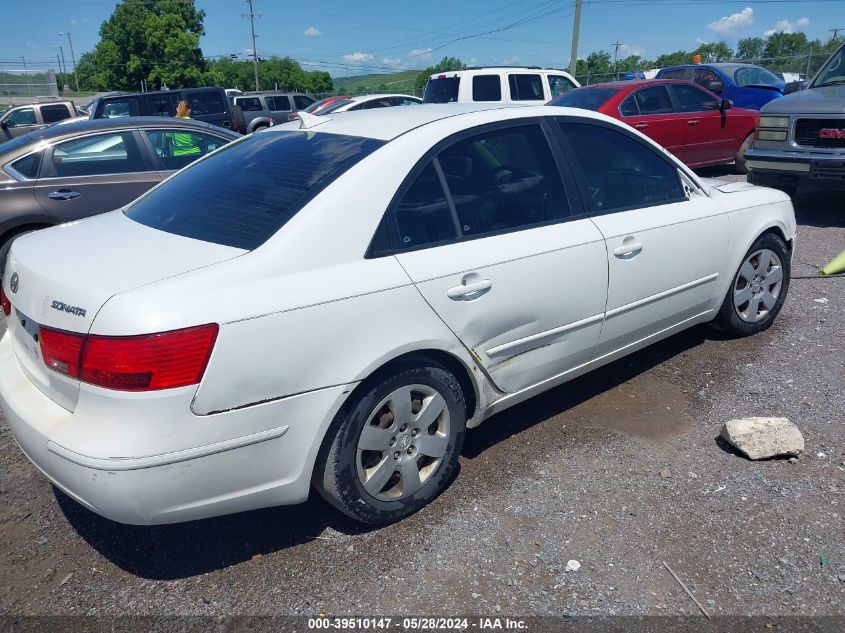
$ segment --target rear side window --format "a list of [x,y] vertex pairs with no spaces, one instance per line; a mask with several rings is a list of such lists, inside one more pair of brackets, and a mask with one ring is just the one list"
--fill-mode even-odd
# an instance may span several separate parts
[[675,84],[670,87],[678,102],[679,112],[701,112],[718,110],[720,106],[720,102],[712,96],[700,88],[684,84]]
[[541,77],[535,74],[510,74],[509,79],[510,94],[511,100],[518,101],[538,101],[545,100]]
[[38,151],[31,154],[14,162],[9,166],[28,179],[37,179],[39,167],[41,162],[42,152]]
[[146,97],[148,113],[153,116],[171,117],[175,115],[179,99],[177,94],[164,94],[162,95],[150,95]]
[[52,150],[52,160],[47,159],[42,177],[67,177],[90,176],[130,173],[146,171],[142,155],[132,132],[120,133],[101,134],[67,141],[57,144]]
[[131,116],[139,116],[138,102],[134,99],[126,99],[124,100],[111,100],[104,103],[99,118],[117,118]]
[[125,212],[128,217],[144,225],[181,236],[248,250],[255,249],[272,236],[308,202],[347,170],[385,143],[378,140],[334,134],[292,131],[272,134],[258,134],[227,146],[208,159],[199,161],[138,200]]
[[67,105],[61,104],[51,105],[42,106],[41,110],[44,123],[54,123],[69,118],[71,115],[70,111]]
[[197,116],[218,114],[222,114],[226,112],[222,91],[209,91],[209,92],[187,93],[187,99],[191,105],[193,116]]
[[697,84],[705,88],[716,91],[722,90],[724,86],[720,76],[714,70],[703,68],[705,69],[697,69],[694,71],[692,81]]
[[641,89],[634,93],[634,97],[637,103],[640,114],[645,115],[665,114],[674,112],[674,107],[666,87],[662,85],[657,85]]
[[294,95],[293,98],[295,104],[298,110],[307,108],[314,103],[314,99],[305,95]]
[[620,114],[624,117],[638,116],[640,113],[639,108],[637,104],[635,96],[631,95],[624,100],[620,107]]
[[686,200],[676,168],[651,148],[621,132],[597,125],[570,123],[565,123],[560,125],[580,163],[586,183],[596,210],[603,213],[619,210],[651,206]]
[[460,79],[459,77],[439,77],[434,79],[430,79],[425,88],[423,103],[444,103],[457,102]]
[[398,249],[407,249],[427,245],[433,245],[454,240],[458,237],[457,225],[448,203],[433,162],[430,162],[420,173],[404,195],[394,212],[398,226],[400,245],[396,245]]
[[236,104],[245,112],[260,111],[264,110],[259,98],[255,97],[239,97],[235,99]]
[[165,170],[175,170],[183,168],[198,158],[222,146],[228,142],[212,135],[188,130],[167,130],[144,131],[148,138],[156,154],[161,160]]
[[686,69],[677,69],[663,72],[660,76],[661,79],[684,79],[686,73]]
[[266,96],[265,98],[268,108],[273,111],[288,111],[291,109],[289,100],[287,96],[278,95],[276,96]]
[[501,90],[501,81],[499,75],[477,75],[473,77],[473,100],[481,102],[492,101],[501,101],[502,97]]

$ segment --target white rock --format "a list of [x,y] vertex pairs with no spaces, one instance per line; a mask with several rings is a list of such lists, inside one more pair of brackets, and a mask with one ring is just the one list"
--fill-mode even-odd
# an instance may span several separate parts
[[577,560],[569,560],[566,565],[566,568],[565,568],[567,572],[573,571],[577,571],[580,569],[581,565]]
[[796,456],[804,451],[804,439],[798,427],[786,418],[750,417],[730,420],[724,425],[721,431],[722,437],[750,459],[754,460],[763,459],[780,455],[787,455]]

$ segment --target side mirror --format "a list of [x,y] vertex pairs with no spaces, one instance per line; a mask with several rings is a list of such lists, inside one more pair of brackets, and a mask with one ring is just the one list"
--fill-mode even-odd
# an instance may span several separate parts
[[722,99],[720,105],[720,110],[723,112],[732,108],[733,104],[732,100],[728,99]]
[[724,91],[724,84],[720,81],[709,81],[707,87],[709,90],[716,93],[720,93]]

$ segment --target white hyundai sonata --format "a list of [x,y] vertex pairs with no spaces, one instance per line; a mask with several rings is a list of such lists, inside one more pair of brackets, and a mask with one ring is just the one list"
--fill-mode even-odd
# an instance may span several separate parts
[[8,330],[0,343],[0,397],[3,412],[23,452],[54,484],[85,507],[116,521],[139,524],[175,522],[306,500],[312,485],[340,510],[364,523],[381,524],[402,518],[433,500],[455,473],[466,429],[516,403],[697,323],[714,321],[733,335],[750,335],[771,326],[787,295],[796,225],[790,198],[780,192],[744,184],[702,180],[651,140],[611,119],[588,111],[544,107],[476,109],[453,104],[314,117],[245,137],[200,160],[120,211],[24,236],[13,244],[2,288]]

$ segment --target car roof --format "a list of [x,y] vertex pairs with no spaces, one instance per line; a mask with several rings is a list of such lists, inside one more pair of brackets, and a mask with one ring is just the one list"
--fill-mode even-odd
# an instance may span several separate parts
[[607,82],[574,88],[571,90],[579,90],[596,88],[626,90],[631,90],[650,85],[663,85],[671,83],[677,83],[693,85],[698,85],[693,82],[681,79],[647,79],[643,80],[629,80],[613,82]]
[[472,67],[462,70],[440,71],[430,74],[431,78],[438,77],[442,75],[449,77],[454,76],[466,75],[487,74],[502,72],[514,72],[545,73],[559,73],[571,76],[566,70],[562,70],[551,68],[542,68],[535,66],[491,66],[487,67]]
[[355,102],[360,102],[378,99],[381,98],[388,98],[399,97],[403,98],[420,99],[412,95],[403,94],[395,93],[385,93],[383,94],[378,94],[360,95],[352,96],[348,97],[349,100]]
[[[451,117],[466,117],[470,119],[477,113],[494,110],[502,111],[502,119],[507,119],[507,113],[523,116],[562,116],[566,114],[583,118],[609,119],[604,115],[582,109],[553,106],[513,106],[494,103],[486,105],[452,103],[448,104],[423,104],[418,107],[392,107],[339,113],[335,112],[316,117],[325,120],[308,131],[346,135],[389,141],[411,130]],[[294,131],[300,128],[301,122],[294,121],[265,129],[260,134],[269,134]]]
[[[206,131],[216,134],[236,138],[240,137],[239,134],[223,128],[200,121],[170,117],[119,117],[121,118],[85,119],[61,125],[53,125],[31,132],[25,136],[33,142],[48,141],[76,135],[87,132],[116,130],[115,131],[140,128],[182,128]],[[5,147],[0,143],[0,155]]]

